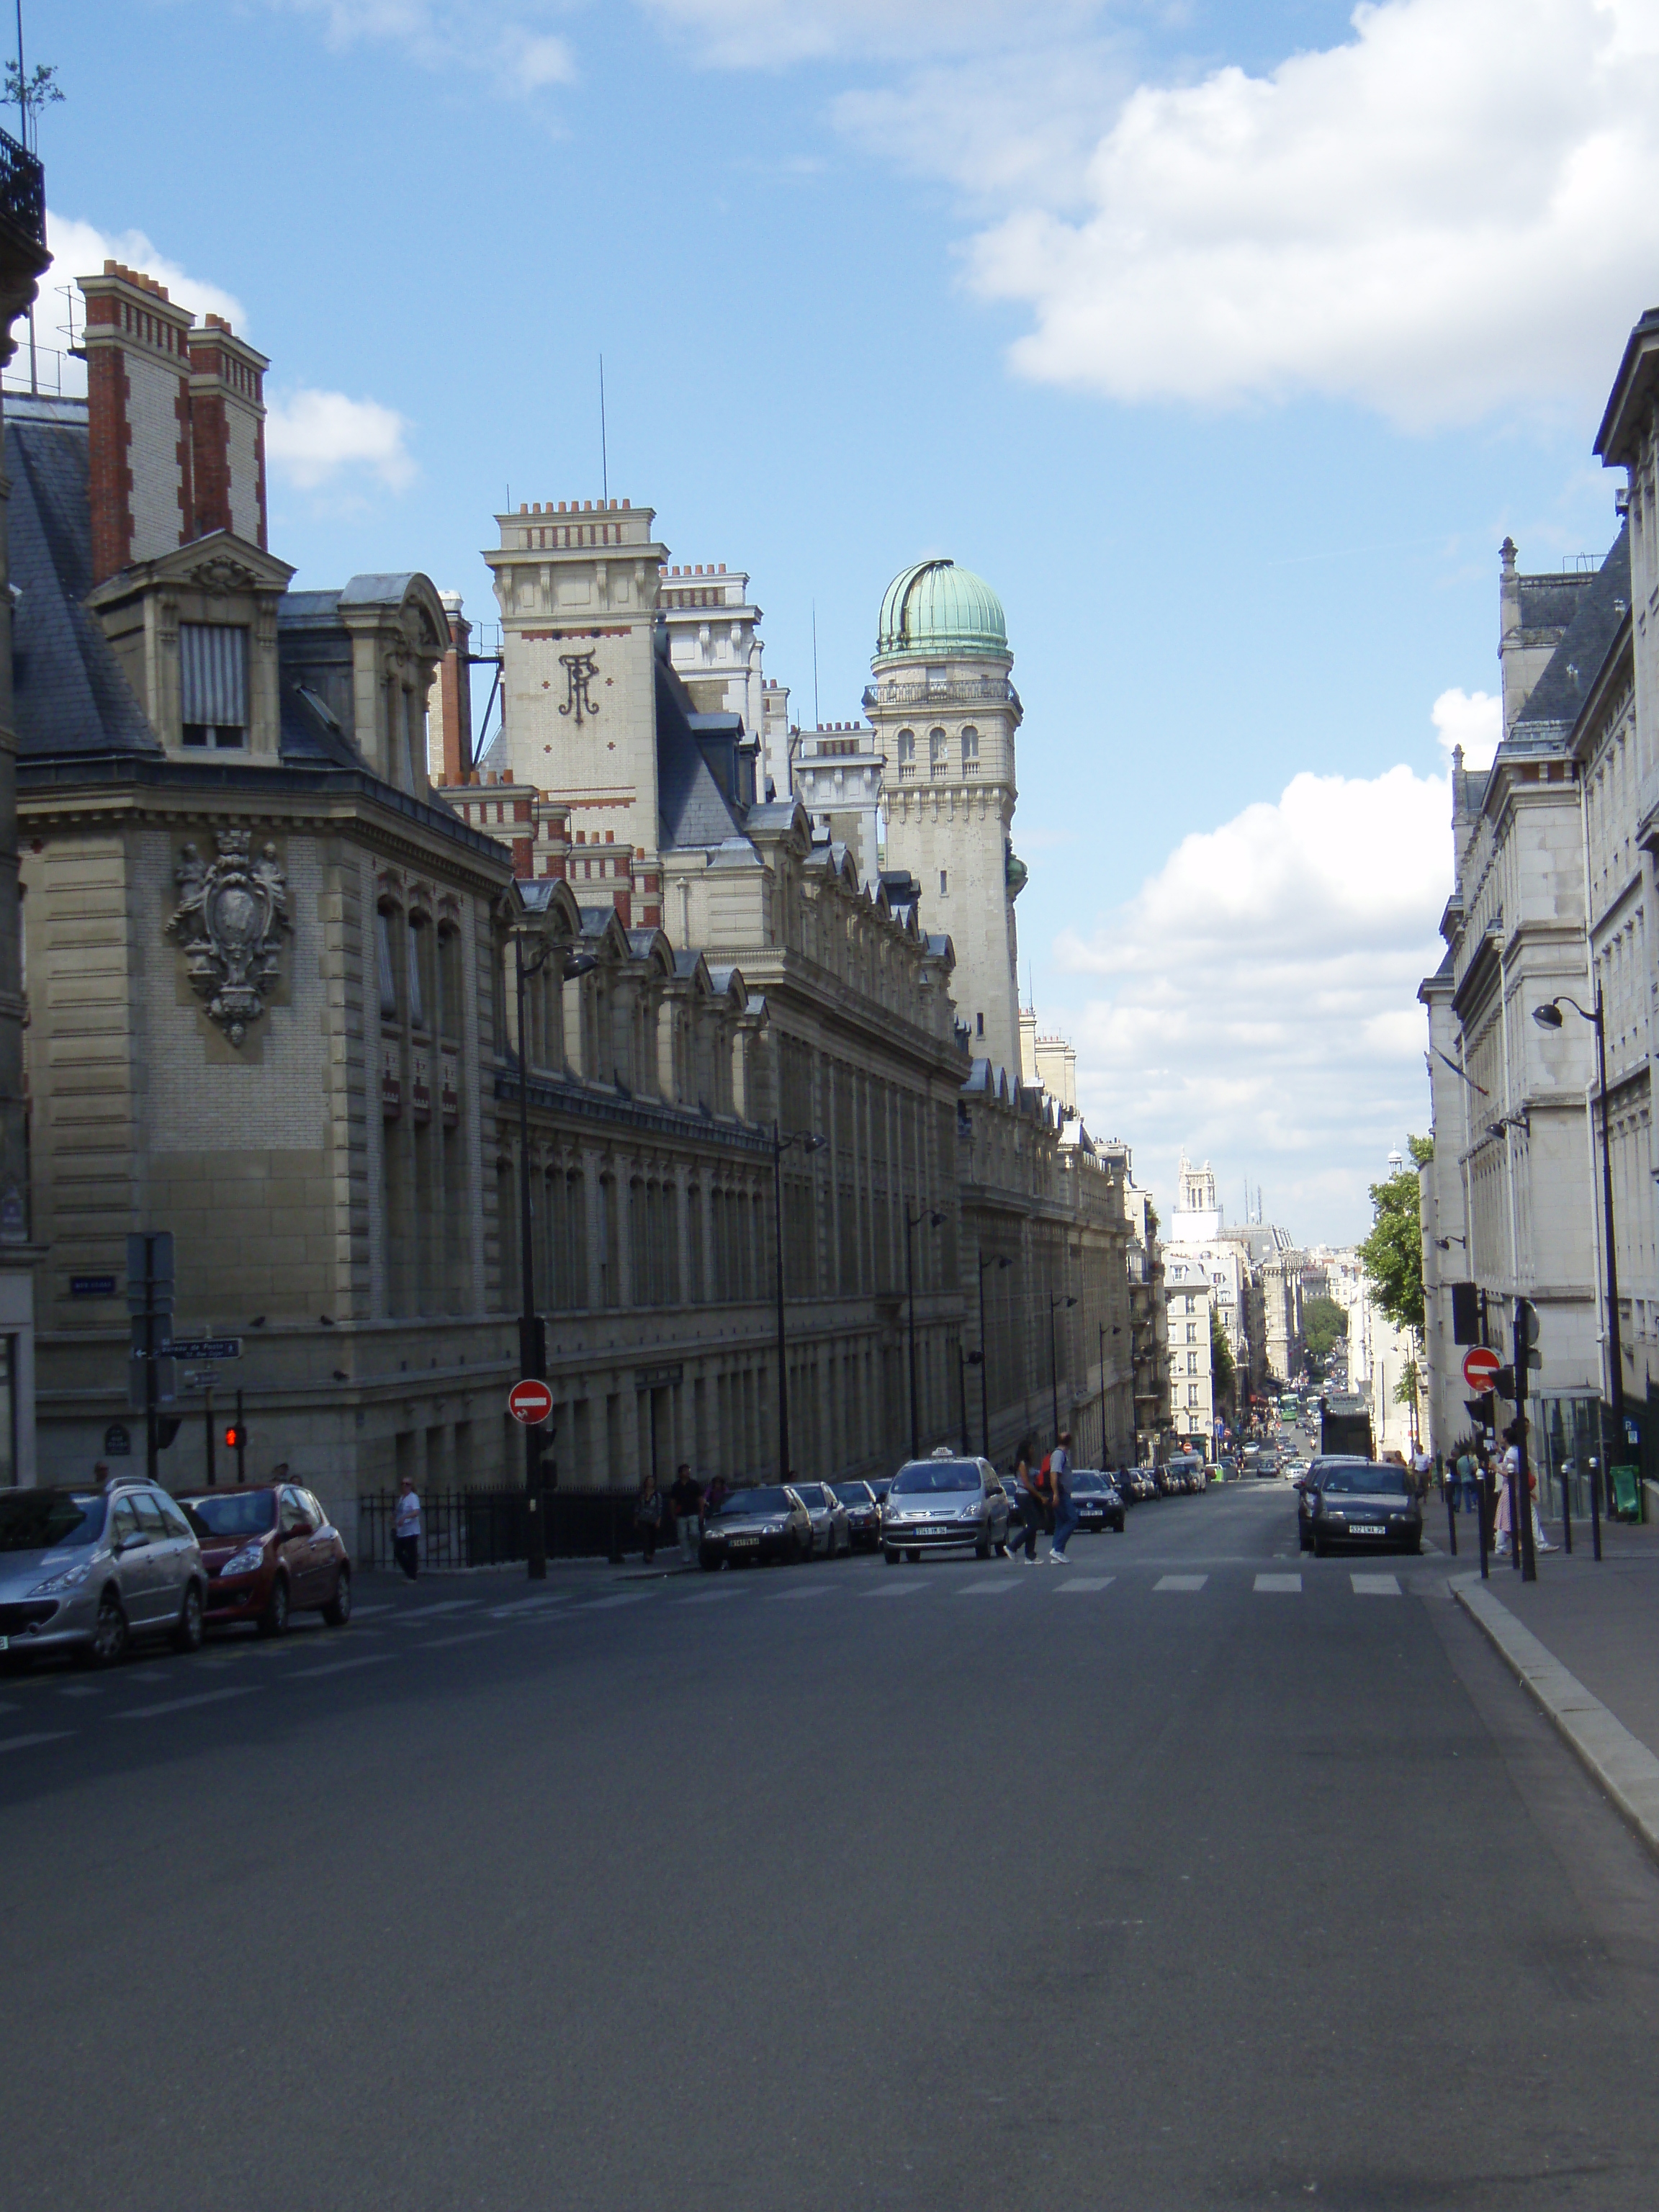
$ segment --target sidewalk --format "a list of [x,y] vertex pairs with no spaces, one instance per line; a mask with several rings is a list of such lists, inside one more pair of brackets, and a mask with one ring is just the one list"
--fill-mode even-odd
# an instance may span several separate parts
[[[1589,1769],[1659,1856],[1659,1528],[1614,1524],[1603,1526],[1603,1560],[1591,1557],[1589,1525],[1575,1526],[1573,1556],[1557,1551],[1540,1559],[1538,1582],[1526,1585],[1508,1562],[1493,1562],[1487,1583],[1467,1571],[1454,1577],[1453,1590]],[[1551,1540],[1559,1542],[1559,1527],[1550,1528]]]

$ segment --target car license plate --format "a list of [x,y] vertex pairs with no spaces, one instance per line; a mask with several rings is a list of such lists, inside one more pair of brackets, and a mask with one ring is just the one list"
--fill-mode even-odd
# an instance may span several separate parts
[[731,1538],[730,1542],[733,1547],[750,1547],[757,1546],[759,1540],[758,1536],[750,1535],[742,1535]]
[[951,1532],[947,1524],[925,1524],[915,1532],[921,1534],[933,1536],[948,1535]]
[[1383,1527],[1375,1524],[1353,1524],[1349,1533],[1359,1536],[1382,1536],[1386,1532]]

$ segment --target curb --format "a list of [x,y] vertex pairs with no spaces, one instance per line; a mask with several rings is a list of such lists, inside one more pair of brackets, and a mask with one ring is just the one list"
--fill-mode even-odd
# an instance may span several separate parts
[[1473,1577],[1458,1577],[1451,1581],[1452,1594],[1475,1621],[1595,1780],[1607,1792],[1650,1851],[1659,1858],[1659,1759],[1556,1659],[1545,1645]]

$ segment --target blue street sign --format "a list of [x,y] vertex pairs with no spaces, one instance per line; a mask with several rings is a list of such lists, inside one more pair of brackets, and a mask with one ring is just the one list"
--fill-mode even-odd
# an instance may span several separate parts
[[192,1362],[223,1360],[240,1358],[242,1354],[242,1340],[238,1336],[219,1339],[185,1340],[173,1339],[167,1348],[176,1360]]

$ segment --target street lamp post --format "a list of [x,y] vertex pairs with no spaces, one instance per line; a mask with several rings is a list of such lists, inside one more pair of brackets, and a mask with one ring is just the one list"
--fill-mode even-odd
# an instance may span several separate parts
[[784,1152],[795,1145],[809,1155],[824,1148],[828,1139],[810,1133],[783,1133],[775,1120],[772,1140],[775,1172],[775,1240],[777,1354],[778,1368],[778,1422],[779,1482],[787,1483],[790,1478],[783,1248],[781,1231],[781,1161]]
[[[547,966],[556,950],[551,941],[544,938],[528,963],[525,958],[523,931],[513,931],[519,1075],[520,1209],[521,1297],[520,1378],[545,1380],[545,1339],[535,1302],[532,1213],[531,1202],[528,1104],[529,1056],[526,1032],[526,985]],[[546,1538],[544,1521],[540,1425],[525,1424],[527,1575],[532,1580],[546,1578]],[[567,981],[592,970],[598,964],[593,956],[562,951],[562,975]]]
[[1059,1310],[1074,1307],[1079,1302],[1075,1296],[1057,1296],[1052,1293],[1047,1294],[1050,1314],[1051,1392],[1054,1436],[1057,1444],[1060,1431],[1057,1387],[1057,1364],[1056,1314]]
[[[1601,1153],[1610,1401],[1615,1444],[1621,1453],[1626,1447],[1621,1335],[1619,1309],[1613,1186],[1610,1156],[1609,1107],[1607,1078],[1603,993],[1598,977],[1593,1009],[1589,1012],[1565,994],[1534,1009],[1533,1019],[1541,1027],[1559,1031],[1563,1027],[1563,1004],[1592,1024],[1596,1042],[1598,1084],[1601,1103]],[[1601,1546],[1596,1471],[1591,1469],[1590,1487],[1594,1557],[1601,1559]],[[1604,1443],[1601,1474],[1611,1482],[1611,1462]],[[1517,1390],[1525,1388],[1522,1379],[1517,1376]]]
[[905,1206],[908,1319],[908,1381],[911,1443],[910,1455],[914,1460],[921,1455],[915,1347],[914,1261],[914,1232],[924,1221],[935,1229],[942,1224],[945,1218],[941,1212],[919,1206],[913,1213],[908,1201]]
[[994,1255],[988,1261],[981,1254],[977,1258],[981,1413],[981,1454],[989,1460],[988,1395],[988,1360],[986,1334],[985,1307],[985,1273],[991,1267],[1004,1272],[1012,1267],[1012,1261],[1007,1255]]

